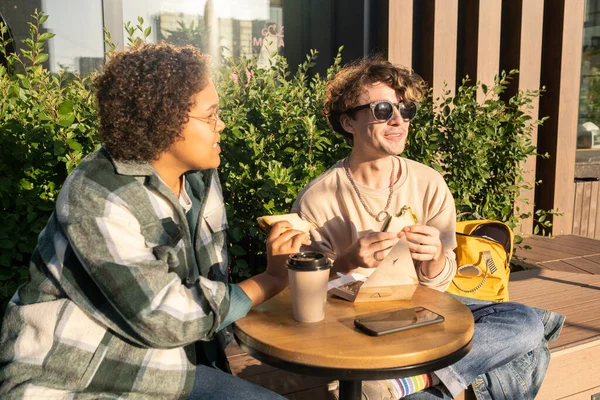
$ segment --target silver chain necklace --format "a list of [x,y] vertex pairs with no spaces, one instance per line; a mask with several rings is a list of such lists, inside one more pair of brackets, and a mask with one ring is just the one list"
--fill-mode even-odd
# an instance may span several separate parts
[[392,171],[390,177],[389,193],[388,197],[387,202],[383,210],[376,214],[372,212],[365,202],[359,189],[351,174],[349,166],[349,159],[350,158],[346,157],[343,162],[343,166],[347,176],[351,183],[358,197],[366,212],[371,216],[377,221],[380,222],[384,221],[390,214],[387,210],[390,206],[393,193],[394,189],[395,165],[394,161],[394,157],[392,157]]

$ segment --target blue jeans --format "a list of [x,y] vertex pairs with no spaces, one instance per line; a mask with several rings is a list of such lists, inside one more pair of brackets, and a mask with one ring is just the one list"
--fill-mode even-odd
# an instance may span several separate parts
[[436,372],[436,374],[452,395],[456,396],[467,388],[470,383],[474,381],[477,376],[503,365],[525,354],[539,346],[542,342],[544,330],[540,319],[533,309],[522,304],[507,302],[509,303],[485,304],[468,304],[467,307],[472,311],[475,323],[475,327],[472,342],[472,350],[463,358],[454,364]]
[[258,386],[220,370],[210,367],[202,365],[197,365],[195,382],[191,393],[188,399],[217,400],[244,399],[247,400],[285,400],[285,398],[262,387]]
[[[470,383],[478,400],[503,399],[534,399],[542,383],[550,358],[547,342],[557,339],[565,317],[546,310],[532,308],[516,303],[494,303],[457,296],[453,296],[468,306],[473,313],[475,321],[475,330],[471,352],[455,364],[436,373],[447,387],[438,387],[430,388],[407,397],[411,400],[452,399]],[[452,394],[448,392],[447,388],[451,390]]]
[[[543,340],[543,325],[538,315],[530,307],[517,303],[503,303],[473,302],[469,299],[455,296],[468,306],[473,314],[475,323],[471,350],[463,359],[450,366],[434,372],[448,391],[451,397],[455,397],[467,388],[477,377],[516,359],[528,353],[540,345]],[[437,398],[442,399],[450,398],[447,393],[434,388],[408,397],[412,400]],[[512,398],[522,398],[518,396]]]

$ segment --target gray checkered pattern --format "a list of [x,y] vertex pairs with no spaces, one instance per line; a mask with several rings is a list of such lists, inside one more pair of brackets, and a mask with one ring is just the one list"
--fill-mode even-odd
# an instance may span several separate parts
[[[31,280],[19,289],[9,304],[0,337],[0,398],[178,398],[187,396],[193,385],[195,374],[195,341],[213,337],[230,308],[225,237],[227,222],[218,178],[215,170],[190,173],[188,181],[198,193],[203,193],[198,227],[199,236],[194,249],[184,209],[149,163],[127,163],[114,161],[106,150],[102,149],[88,157],[67,179],[57,201],[56,209],[40,237],[30,265]],[[208,273],[198,276],[191,251],[195,251],[199,269]]]

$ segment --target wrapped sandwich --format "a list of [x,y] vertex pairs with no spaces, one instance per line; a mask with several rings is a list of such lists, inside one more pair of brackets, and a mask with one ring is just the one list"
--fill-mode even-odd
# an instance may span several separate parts
[[312,228],[312,224],[300,218],[300,216],[296,213],[289,213],[291,214],[270,215],[264,216],[257,218],[258,225],[264,232],[268,233],[271,229],[271,225],[279,221],[287,221],[292,225],[292,229],[299,230],[308,233]]

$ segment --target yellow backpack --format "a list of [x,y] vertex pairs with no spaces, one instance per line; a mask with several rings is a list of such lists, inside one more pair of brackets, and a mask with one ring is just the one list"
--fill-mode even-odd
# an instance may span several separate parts
[[458,295],[473,298],[498,302],[504,302],[509,300],[508,287],[510,272],[510,262],[513,252],[514,233],[509,226],[502,222],[494,220],[482,220],[457,221],[456,230],[457,247],[455,251],[457,259],[457,272],[447,292]]

